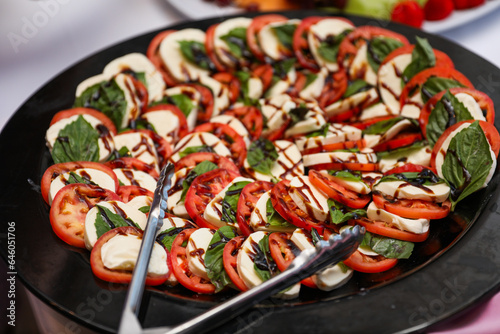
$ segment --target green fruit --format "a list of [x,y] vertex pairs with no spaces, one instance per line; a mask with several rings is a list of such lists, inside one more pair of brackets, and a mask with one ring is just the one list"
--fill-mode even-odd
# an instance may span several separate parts
[[346,13],[351,14],[364,16],[368,16],[377,18],[390,20],[392,9],[399,0],[349,0],[344,10]]

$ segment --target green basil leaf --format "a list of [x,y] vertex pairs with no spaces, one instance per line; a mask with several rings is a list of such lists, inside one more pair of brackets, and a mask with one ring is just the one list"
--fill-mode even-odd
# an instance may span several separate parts
[[264,138],[260,138],[255,141],[251,143],[247,153],[247,161],[252,168],[257,171],[263,174],[271,175],[271,170],[275,163],[278,158],[278,154],[276,148],[272,142]]
[[434,51],[427,39],[416,36],[416,43],[412,53],[412,59],[410,64],[404,69],[403,74],[401,80],[401,85],[402,87],[414,76],[418,73],[428,68],[434,67],[436,62]]
[[175,94],[177,95],[172,95],[167,98],[169,102],[177,106],[183,113],[186,117],[189,116],[189,115],[194,108],[194,105],[192,101],[187,95],[183,94]]
[[251,74],[247,72],[243,71],[237,71],[235,74],[238,79],[240,83],[240,96],[238,100],[244,104],[245,105],[254,106],[258,106],[259,103],[258,99],[253,99],[249,97],[249,81],[251,77]]
[[330,216],[332,224],[338,225],[346,222],[351,219],[358,219],[366,216],[366,210],[358,209],[354,210],[333,199],[328,199],[327,203],[329,207]]
[[207,152],[211,153],[215,153],[214,149],[210,146],[206,145],[203,145],[199,146],[192,146],[188,147],[179,153],[179,156],[182,158],[190,154],[194,153]]
[[363,180],[362,177],[361,172],[357,171],[337,170],[332,170],[328,172],[330,173],[329,174],[336,177],[347,181],[351,181],[358,182]]
[[306,118],[307,113],[309,112],[309,108],[308,108],[304,106],[299,106],[301,107],[292,108],[288,113],[291,118],[291,126],[296,124],[302,121]]
[[320,44],[317,50],[320,57],[329,62],[335,63],[337,62],[337,58],[339,47],[341,43],[347,34],[353,31],[349,29],[337,35],[328,35]]
[[414,247],[414,243],[406,241],[399,240],[366,232],[363,240],[363,244],[368,246],[375,252],[387,258],[396,259],[408,259],[411,255]]
[[236,215],[238,202],[242,190],[246,185],[250,183],[249,181],[241,181],[235,183],[229,187],[226,193],[222,202],[222,221],[229,223],[236,223]]
[[74,172],[70,172],[69,174],[70,174],[68,178],[65,183],[68,184],[79,183],[95,185],[98,185],[89,179],[90,178],[84,177],[79,175]]
[[202,161],[188,173],[182,183],[183,190],[179,202],[180,203],[184,202],[187,192],[188,191],[190,186],[196,177],[197,177],[205,173],[219,168],[217,165],[209,161]]
[[247,27],[238,27],[229,31],[227,34],[220,37],[223,41],[225,41],[229,48],[231,53],[238,58],[241,58],[244,54],[248,54],[248,52],[243,52],[248,50],[246,39],[246,35]]
[[412,145],[395,149],[390,151],[381,152],[377,152],[377,156],[379,161],[381,160],[379,159],[389,159],[394,158],[401,159],[405,161],[409,155],[418,150],[419,150],[428,145],[426,141],[421,141],[417,142],[414,142]]
[[367,56],[368,62],[371,68],[377,73],[380,65],[387,55],[399,47],[403,46],[403,43],[400,41],[392,38],[384,37],[375,37],[368,41],[367,50]]
[[129,147],[123,146],[118,151],[114,151],[116,152],[114,153],[118,155],[117,158],[124,157],[132,157],[132,154],[128,148]]
[[380,183],[385,182],[404,181],[410,184],[418,187],[421,186],[426,186],[438,184],[446,182],[445,180],[440,178],[429,169],[425,169],[421,172],[407,172],[390,174],[382,177],[377,183],[376,186]]
[[311,240],[314,246],[315,246],[322,240],[323,240],[318,231],[313,227],[311,230]]
[[306,76],[306,82],[304,88],[308,87],[309,85],[315,81],[318,77],[318,75],[314,73],[307,73]]
[[149,213],[151,208],[150,206],[142,206],[144,207],[140,207],[139,210],[140,211],[145,214]]
[[[373,135],[383,134],[387,132],[387,131],[398,123],[406,119],[402,117],[396,117],[389,119],[380,121],[369,126],[365,129],[363,130],[363,134],[366,135],[368,134]],[[418,123],[415,125],[418,126]]]
[[95,226],[98,239],[105,233],[112,229],[119,227],[129,226],[133,226],[141,229],[139,225],[138,225],[129,218],[125,218],[100,205],[95,205],[98,209],[98,214],[96,215]]
[[471,194],[482,188],[489,174],[493,161],[490,152],[490,146],[486,137],[478,122],[480,121],[476,121],[468,127],[462,130],[451,139],[442,167],[443,176],[449,183],[452,190],[450,198],[452,203],[452,210],[455,209],[456,204]]
[[295,31],[297,27],[297,25],[293,24],[286,24],[277,26],[271,28],[281,44],[288,49],[292,50],[293,40],[293,36]]
[[59,132],[51,153],[53,159],[55,163],[58,163],[74,161],[99,161],[99,147],[98,142],[99,136],[99,132],[90,125],[90,123],[85,120],[82,115],[79,115],[75,121],[68,124],[61,130]]
[[426,128],[427,139],[431,147],[433,147],[443,132],[449,127],[461,121],[473,119],[472,115],[462,102],[461,102],[448,90],[436,104],[434,108],[431,111]]
[[295,226],[291,224],[284,219],[273,207],[271,199],[269,199],[266,204],[266,212],[267,224],[271,226],[280,227],[292,227]]
[[[295,58],[291,58],[280,61],[279,61],[273,64],[273,68],[274,72],[273,80],[278,81],[281,79],[286,79],[288,75],[289,72],[291,71],[295,64]],[[271,86],[275,83],[271,82]],[[274,78],[277,77],[276,79]]]
[[308,138],[315,137],[325,137],[328,135],[330,124],[326,123],[321,128],[316,131],[307,134],[304,136]]
[[[166,247],[169,252],[171,251],[172,245],[177,235],[182,231],[186,229],[193,228],[193,225],[188,225],[184,227],[172,227],[160,233],[156,238],[156,240],[160,242]],[[186,246],[185,244],[184,247]]]
[[207,249],[204,260],[207,274],[211,282],[215,285],[216,288],[215,292],[219,292],[227,286],[232,286],[233,284],[223,265],[223,250],[228,241],[235,237],[236,235],[234,228],[227,226],[223,226],[216,231],[211,240]]
[[201,68],[208,70],[213,70],[214,66],[211,61],[207,54],[204,44],[200,42],[196,41],[179,41],[180,49],[183,57],[193,64]]
[[269,245],[269,238],[267,234],[260,240],[258,244],[254,249],[256,252],[254,259],[254,269],[257,275],[262,281],[266,281],[280,273],[277,267],[277,266],[270,254]]
[[84,107],[96,109],[102,112],[112,120],[118,130],[122,129],[122,123],[126,114],[127,106],[127,102],[125,94],[114,79],[99,83],[88,88],[79,96],[75,100],[74,107]]
[[353,81],[347,88],[342,98],[346,98],[358,93],[369,90],[369,89],[373,87],[365,81],[360,79]]
[[421,90],[421,96],[424,103],[425,103],[432,97],[438,93],[447,89],[458,87],[465,87],[464,85],[457,81],[453,79],[444,78],[433,76],[428,78],[426,82],[422,85]]

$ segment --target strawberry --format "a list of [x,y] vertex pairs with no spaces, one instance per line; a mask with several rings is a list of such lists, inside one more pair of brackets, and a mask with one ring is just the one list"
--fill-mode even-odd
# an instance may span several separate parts
[[454,5],[455,9],[467,9],[477,7],[484,4],[485,2],[485,0],[453,0]]
[[420,6],[417,1],[410,0],[406,0],[396,4],[392,11],[391,16],[392,21],[401,23],[415,27],[419,28],[422,26],[424,19],[424,11]]
[[453,0],[428,0],[424,7],[425,19],[430,21],[439,20],[443,19],[449,16],[452,12],[454,8]]

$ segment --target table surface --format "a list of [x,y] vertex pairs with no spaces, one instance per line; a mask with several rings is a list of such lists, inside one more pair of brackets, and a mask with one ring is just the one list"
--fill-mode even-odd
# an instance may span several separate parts
[[[3,0],[0,4],[0,32],[2,36],[0,40],[0,129],[4,126],[17,109],[38,89],[62,71],[83,59],[109,46],[136,36],[174,24],[188,19],[176,10],[165,0],[109,0],[105,1],[93,0],[80,1],[70,0],[47,0],[39,1],[17,0]],[[474,21],[439,34],[478,54],[500,68],[500,45],[498,37],[500,30],[500,10],[495,10]],[[497,333],[500,329],[500,317],[496,316],[496,310],[500,308],[500,293],[451,324],[445,324],[436,329],[441,333]],[[484,85],[492,92],[500,87],[499,83],[485,81]]]

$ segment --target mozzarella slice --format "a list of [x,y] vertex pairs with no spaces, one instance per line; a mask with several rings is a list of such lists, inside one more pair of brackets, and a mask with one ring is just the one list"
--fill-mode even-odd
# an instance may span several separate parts
[[159,172],[159,162],[154,142],[147,134],[140,132],[125,132],[120,134],[119,134],[114,137],[115,145],[116,149],[119,150],[125,147],[127,148],[132,157],[136,158],[153,167]]
[[365,107],[376,101],[378,94],[376,88],[371,88],[371,89],[354,94],[346,98],[344,98],[324,108],[327,118],[340,114],[356,107],[362,106]]
[[376,103],[362,110],[359,116],[359,121],[363,121],[377,117],[387,116],[394,115],[398,115],[392,112],[392,111],[386,104],[382,103]]
[[410,120],[406,119],[402,119],[396,123],[383,134],[369,134],[363,135],[366,143],[366,147],[373,147],[379,144],[390,140],[400,133],[409,128],[415,127],[414,125]]
[[450,187],[445,183],[431,184],[433,185],[417,186],[413,185],[405,181],[386,181],[377,183],[374,187],[374,190],[395,198],[406,199],[415,199],[435,202],[440,203],[446,201],[450,193]]
[[126,203],[115,201],[105,201],[99,203],[91,209],[88,212],[85,219],[84,236],[85,245],[88,250],[91,250],[94,246],[98,239],[98,236],[95,224],[99,211],[98,205],[110,210],[111,212],[119,215],[126,219],[130,219],[134,223],[138,225],[144,231],[147,221],[146,214],[141,212],[133,205]]
[[264,87],[261,79],[260,78],[250,77],[247,83],[248,95],[248,97],[253,100],[257,100],[257,99],[261,98],[264,92]]
[[368,61],[368,50],[367,43],[363,43],[358,50],[354,58],[349,67],[348,71],[350,79],[362,79],[374,87],[377,83],[377,75],[374,71],[370,65]]
[[291,179],[289,190],[289,194],[295,203],[302,211],[306,212],[311,216],[320,221],[324,221],[327,219],[329,212],[329,207],[327,203],[328,198],[318,189],[311,183],[308,176],[298,176]]
[[253,244],[258,244],[260,240],[266,236],[268,232],[258,231],[249,235],[245,241],[242,244],[238,252],[237,259],[237,270],[239,275],[247,287],[250,289],[263,283],[259,276],[255,272],[253,259],[256,254],[254,249]]
[[228,108],[230,104],[229,97],[229,92],[227,88],[223,86],[220,82],[208,76],[200,77],[200,83],[210,89],[213,95],[213,112],[212,117],[220,114],[224,110]]
[[423,146],[425,147],[417,148],[409,152],[404,152],[397,154],[391,154],[389,157],[380,159],[379,164],[379,168],[381,172],[385,172],[393,168],[398,167],[404,165],[408,163],[417,164],[425,166],[430,166],[430,160],[432,151],[429,146]]
[[286,73],[286,77],[279,80],[275,83],[266,91],[265,96],[268,98],[279,96],[286,93],[294,84],[297,79],[297,75],[296,71],[294,67],[293,67]]
[[[330,175],[331,178],[337,183],[341,185],[347,189],[355,192],[361,194],[368,194],[371,192],[371,188],[363,181],[363,176],[360,181],[347,180],[341,177],[339,177],[335,175]],[[323,170],[319,172],[321,172],[327,174],[328,174],[328,170]]]
[[190,218],[188,214],[184,204],[184,200],[181,200],[183,189],[182,184],[187,175],[194,167],[188,168],[183,168],[174,173],[171,180],[172,188],[168,191],[167,206],[168,211],[179,217],[186,218]]
[[200,99],[201,101],[201,95],[194,87],[181,85],[174,87],[170,88],[164,91],[164,99],[166,96],[167,102],[174,104],[173,101],[169,101],[170,97],[178,95],[183,95],[189,98],[193,106],[190,111],[183,111],[185,113],[188,129],[191,130],[195,127],[197,119],[199,104]]
[[127,201],[128,206],[131,206],[139,210],[142,208],[146,207],[150,207],[152,203],[152,197],[145,195],[141,195],[143,196],[137,196],[128,202]]
[[[115,149],[114,143],[113,136],[100,120],[90,115],[82,114],[81,116],[95,129],[99,132],[99,137],[97,142],[99,150],[99,159],[98,161],[102,162],[107,160]],[[80,115],[74,115],[67,118],[62,119],[50,126],[46,133],[46,144],[51,152],[55,143],[55,142],[59,136],[60,131],[64,129],[68,125],[76,121]]]
[[[101,248],[101,260],[106,268],[114,270],[121,270],[132,271],[134,269],[142,242],[142,238],[135,235],[127,234],[126,235],[118,234],[107,241]],[[161,275],[166,275],[169,271],[167,263],[167,252],[159,243],[155,242],[152,251],[148,267],[148,274]]]
[[133,185],[141,187],[154,192],[156,188],[156,184],[157,182],[154,177],[147,173],[142,171],[124,168],[117,168],[113,169],[120,183],[124,185]]
[[284,140],[276,140],[274,144],[278,153],[278,157],[271,170],[271,175],[267,175],[256,171],[251,167],[246,158],[244,162],[244,168],[248,174],[257,180],[270,181],[274,178],[283,179],[290,179],[295,176],[304,174],[304,166],[302,162],[302,157],[297,147],[294,143]]
[[256,231],[279,232],[291,232],[295,230],[295,227],[275,226],[269,225],[267,215],[267,204],[270,199],[270,191],[268,191],[261,195],[261,196],[256,203],[254,209],[251,214],[249,223],[252,228]]
[[239,17],[228,19],[223,21],[216,26],[214,33],[214,49],[217,56],[220,61],[227,66],[234,68],[238,67],[238,65],[245,62],[232,53],[227,43],[222,37],[228,34],[231,30],[239,28],[247,28],[253,20],[249,18]]
[[106,65],[103,70],[103,74],[107,75],[115,75],[122,72],[126,73],[130,71],[137,73],[144,73],[145,77],[145,85],[148,91],[148,98],[151,100],[157,100],[161,97],[166,86],[161,73],[156,68],[146,56],[140,53],[131,53],[115,59]]
[[209,279],[204,262],[205,256],[209,245],[215,231],[208,228],[199,228],[194,232],[190,235],[186,249],[186,255],[188,263],[189,270],[194,274],[203,278],[209,281]]
[[328,70],[326,68],[322,68],[317,74],[315,72],[316,78],[299,92],[299,97],[306,100],[314,100],[318,98],[321,94],[325,84],[325,79],[328,74]]
[[321,129],[326,123],[325,116],[324,118],[323,111],[317,107],[315,108],[311,108],[306,114],[303,120],[298,122],[289,128],[285,132],[285,137],[290,137],[295,135],[307,133],[315,131]]
[[103,82],[107,82],[113,79],[114,75],[108,74],[98,74],[96,75],[88,78],[81,82],[77,87],[75,92],[75,96],[78,97],[82,95],[84,91],[93,86],[97,84],[99,84]]
[[397,56],[386,63],[380,66],[378,73],[378,86],[381,98],[392,114],[399,114],[401,110],[400,105],[400,98],[402,91],[402,75],[407,66],[412,62],[412,54],[408,53]]
[[485,117],[482,112],[481,108],[475,99],[470,95],[466,93],[459,93],[454,96],[468,109],[468,110],[473,118],[476,120],[479,120],[486,121]]
[[168,230],[172,228],[179,228],[195,226],[193,222],[187,219],[182,218],[173,216],[170,216],[163,219],[163,224],[161,229],[159,230],[158,235],[164,233]]
[[322,147],[331,144],[348,141],[360,140],[362,137],[362,131],[355,127],[338,123],[333,123],[335,124],[330,124],[327,132],[326,136],[310,137],[300,137],[295,140],[296,144],[300,151],[313,148]]
[[367,217],[372,220],[380,220],[385,222],[401,230],[413,233],[418,234],[426,233],[429,229],[429,225],[430,221],[427,219],[413,219],[403,218],[384,210],[377,207],[374,202],[371,202],[367,209]]
[[179,82],[189,82],[198,81],[201,77],[209,75],[209,71],[200,67],[186,59],[181,52],[180,42],[185,41],[192,41],[201,43],[204,45],[206,37],[205,32],[199,29],[187,28],[171,33],[164,38],[159,47],[159,54],[162,59],[165,66],[170,74]]
[[339,151],[328,152],[305,155],[303,157],[303,162],[305,167],[315,166],[320,164],[339,163],[360,163],[358,164],[377,163],[377,155],[370,150],[365,149],[358,153],[355,153]]
[[175,144],[179,139],[179,131],[180,121],[177,115],[171,111],[167,110],[158,110],[145,113],[141,117],[154,127],[156,133],[165,139],[171,144]]
[[291,50],[288,50],[286,46],[282,45],[275,32],[274,33],[274,28],[286,25],[296,25],[300,24],[300,20],[296,19],[293,19],[285,21],[272,23],[266,25],[258,32],[257,37],[259,45],[263,46],[262,51],[269,57],[274,60],[282,60],[290,57]]
[[407,103],[402,106],[401,111],[401,116],[407,117],[410,118],[418,119],[420,115],[420,112],[424,105],[425,104],[422,98],[420,91],[418,88],[417,93],[410,97],[410,102]]
[[382,173],[372,172],[363,172],[362,174],[362,178],[366,185],[367,184],[373,191],[373,186],[384,176]]
[[61,190],[64,186],[68,185],[71,180],[71,173],[74,173],[79,176],[85,179],[94,183],[100,187],[115,192],[117,188],[114,178],[108,174],[100,170],[89,168],[79,168],[73,171],[61,174],[52,180],[49,189],[49,193],[48,197],[49,201],[49,205],[51,205],[54,198],[59,190]]
[[189,147],[206,146],[210,146],[214,150],[216,154],[226,157],[231,158],[231,152],[219,138],[211,133],[205,132],[196,132],[187,135],[180,140],[174,148],[173,152],[169,159],[173,162],[176,162],[181,159],[181,153]]
[[220,115],[211,118],[209,122],[226,124],[228,125],[238,133],[244,140],[247,147],[250,145],[250,140],[249,133],[247,129],[243,123],[240,120],[233,116],[227,115]]
[[263,136],[267,135],[273,131],[281,128],[289,118],[288,114],[290,110],[297,107],[296,103],[292,100],[290,96],[285,94],[281,94],[267,99],[260,99],[261,109],[262,113],[266,120],[265,128],[263,132]]

